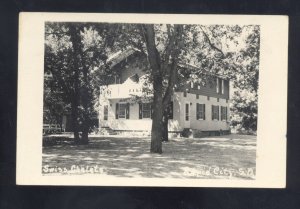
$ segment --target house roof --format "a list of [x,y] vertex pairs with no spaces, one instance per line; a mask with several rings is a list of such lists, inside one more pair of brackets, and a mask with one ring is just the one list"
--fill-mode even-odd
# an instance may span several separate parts
[[107,59],[107,63],[112,67],[119,63],[123,60],[127,58],[136,52],[138,51],[140,51],[134,48],[129,48],[123,51],[121,51],[121,50],[117,52],[111,56]]
[[[121,50],[117,52],[111,56],[107,59],[107,63],[112,67],[116,65],[136,52],[140,52],[141,51],[135,48],[129,48],[127,49],[121,52]],[[179,65],[180,67],[184,67],[196,69],[200,69],[200,68],[194,65],[187,63],[180,63]],[[229,80],[228,78],[222,75],[215,75],[216,77],[224,79]]]

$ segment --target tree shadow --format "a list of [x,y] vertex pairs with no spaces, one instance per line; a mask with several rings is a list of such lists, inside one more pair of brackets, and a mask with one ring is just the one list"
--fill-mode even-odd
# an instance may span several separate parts
[[[53,146],[49,146],[43,147],[43,166],[59,167],[70,169],[73,165],[82,166],[97,166],[103,168],[103,173],[106,175],[122,177],[170,178],[232,178],[226,175],[215,175],[212,173],[209,175],[205,172],[213,166],[221,168],[232,169],[237,171],[241,168],[255,168],[256,150],[254,144],[247,144],[247,140],[239,143],[240,139],[233,140],[207,139],[195,139],[177,138],[168,142],[163,144],[163,154],[150,154],[149,150],[150,146],[150,138],[144,137],[122,137],[100,137],[92,138],[88,145],[61,144]],[[237,178],[253,179],[249,177],[237,176]],[[247,149],[250,145],[253,149]]]

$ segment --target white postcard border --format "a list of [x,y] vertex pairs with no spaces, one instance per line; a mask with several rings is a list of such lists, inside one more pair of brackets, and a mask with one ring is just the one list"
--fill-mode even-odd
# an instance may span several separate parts
[[[24,185],[84,185],[107,186],[157,186],[180,187],[255,187],[284,188],[286,183],[286,142],[287,120],[287,71],[288,49],[288,16],[228,15],[192,15],[158,14],[117,14],[67,13],[20,13],[19,25],[18,95],[17,128],[17,184]],[[171,23],[194,24],[256,24],[261,26],[261,48],[259,76],[258,125],[256,170],[256,180],[203,179],[137,178],[124,178],[100,175],[48,176],[42,176],[42,137],[43,91],[44,46],[44,25],[45,21],[70,21],[122,23]]]

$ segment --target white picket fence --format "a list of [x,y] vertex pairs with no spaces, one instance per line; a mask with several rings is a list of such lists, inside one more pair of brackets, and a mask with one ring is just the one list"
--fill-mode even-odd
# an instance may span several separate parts
[[62,128],[57,124],[43,124],[43,134],[49,134],[54,133],[65,132],[64,124],[63,126],[62,124]]

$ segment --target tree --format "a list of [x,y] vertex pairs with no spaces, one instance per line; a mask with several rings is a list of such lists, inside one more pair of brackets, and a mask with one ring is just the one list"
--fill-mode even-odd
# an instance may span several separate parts
[[[234,86],[240,89],[257,92],[258,84],[259,43],[259,26],[245,26],[241,27],[236,25],[231,26],[223,25],[213,25],[209,26],[193,25],[143,25],[143,34],[146,45],[148,58],[152,72],[154,95],[154,114],[157,114],[153,121],[151,142],[156,141],[157,149],[151,146],[151,152],[161,152],[159,141],[168,141],[168,104],[173,93],[180,85],[178,78],[183,77],[182,82],[210,82],[214,76],[222,76],[233,80]],[[253,128],[256,124],[252,120],[256,118],[255,109],[258,103],[252,102],[252,108],[248,108],[249,113],[248,118],[244,116],[244,124],[250,124]],[[194,68],[189,68],[190,63],[199,67]],[[238,110],[239,112],[247,110],[247,108]],[[188,66],[182,68],[180,65]],[[178,83],[177,87],[174,83]],[[161,133],[157,133],[160,129]]]
[[[107,24],[85,23],[49,23],[46,27],[46,44],[45,69],[51,71],[59,87],[60,91],[64,92],[63,101],[71,106],[74,125],[74,139],[79,142],[79,128],[82,132],[81,142],[86,143],[88,138],[89,122],[93,108],[96,92],[101,84],[105,84],[105,78],[113,73],[106,62],[107,57],[114,52],[132,47],[137,49],[147,57],[149,63],[148,78],[147,83],[152,85],[154,106],[151,135],[151,144],[150,151],[156,153],[162,153],[162,141],[168,141],[168,109],[173,93],[183,85],[190,82],[204,83],[209,82],[217,75],[232,79],[236,88],[247,89],[252,88],[257,91],[259,43],[255,40],[259,37],[259,29],[255,26],[219,25],[211,25],[207,26],[197,25],[149,24]],[[243,86],[241,81],[246,81],[247,85]],[[247,75],[251,72],[251,76]]]
[[43,101],[44,108],[43,123],[46,124],[59,124],[61,131],[63,130],[62,124],[63,122],[63,115],[67,113],[68,109],[68,107],[64,102],[62,98],[63,98],[61,92],[56,90],[57,88],[52,86],[56,84],[50,80],[52,79],[45,79],[44,84],[44,103]]
[[232,98],[232,104],[231,108],[232,116],[231,120],[233,128],[238,129],[236,130],[251,133],[256,132],[257,128],[257,111],[258,93],[257,95],[258,87],[259,72],[260,38],[260,27],[256,25],[251,25],[243,27],[245,38],[245,47],[237,53],[236,60],[239,64],[239,68],[237,68],[237,72],[234,78],[234,86],[237,90],[234,94]]
[[[71,106],[71,112],[73,125],[74,137],[75,142],[79,144],[84,144],[88,143],[88,134],[91,127],[91,116],[94,114],[95,92],[101,84],[94,81],[101,81],[106,78],[93,78],[100,73],[95,73],[95,69],[99,71],[99,66],[104,65],[113,42],[114,27],[107,24],[73,23],[46,23],[45,66],[45,71],[50,72],[53,77],[53,82],[57,85],[52,85],[53,89],[62,93],[62,100]],[[106,75],[105,72],[101,74]]]

